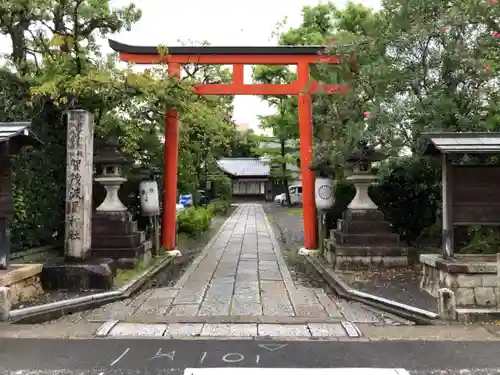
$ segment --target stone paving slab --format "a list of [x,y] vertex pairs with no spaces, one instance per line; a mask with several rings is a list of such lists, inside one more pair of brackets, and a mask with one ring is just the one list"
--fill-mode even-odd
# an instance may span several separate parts
[[321,323],[299,324],[292,325],[288,324],[203,324],[148,324],[140,323],[116,322],[110,325],[103,324],[98,331],[97,337],[126,337],[149,336],[182,337],[190,337],[194,336],[209,337],[308,337],[329,338],[352,337],[359,337],[358,333],[352,335],[345,327],[342,323],[331,323],[325,324]]

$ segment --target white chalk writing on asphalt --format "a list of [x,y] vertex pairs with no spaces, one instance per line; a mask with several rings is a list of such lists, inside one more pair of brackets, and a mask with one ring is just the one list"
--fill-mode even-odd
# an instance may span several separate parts
[[275,351],[283,348],[287,346],[287,344],[258,344],[258,346],[267,350],[270,352],[274,352]]
[[176,351],[172,351],[165,353],[162,352],[162,348],[159,348],[157,352],[154,356],[150,358],[152,360],[160,358],[169,358],[170,360],[174,360],[174,358]]
[[240,353],[227,353],[222,357],[222,361],[226,362],[227,363],[234,363],[241,362],[243,359],[244,361],[244,356]]

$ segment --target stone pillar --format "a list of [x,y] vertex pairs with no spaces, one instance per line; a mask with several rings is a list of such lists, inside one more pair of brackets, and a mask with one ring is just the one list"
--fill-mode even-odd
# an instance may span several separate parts
[[68,112],[67,129],[67,165],[65,233],[65,256],[70,259],[82,260],[86,258],[91,248],[91,226],[92,204],[93,148],[93,115],[85,110],[72,110]]
[[2,321],[6,321],[9,319],[9,315],[11,308],[12,301],[12,297],[10,288],[4,286],[0,286],[0,322]]

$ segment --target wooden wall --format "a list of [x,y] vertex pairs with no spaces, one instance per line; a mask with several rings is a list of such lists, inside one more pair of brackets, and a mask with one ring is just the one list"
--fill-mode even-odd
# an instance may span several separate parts
[[452,213],[452,220],[454,225],[500,225],[500,166],[492,165],[486,166],[453,166],[451,179],[452,181],[452,200],[453,204]]

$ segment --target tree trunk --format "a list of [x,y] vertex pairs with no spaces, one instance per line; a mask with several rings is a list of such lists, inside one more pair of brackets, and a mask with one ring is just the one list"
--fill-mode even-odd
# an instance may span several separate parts
[[29,22],[20,22],[20,23],[12,27],[9,32],[11,38],[12,46],[12,57],[13,61],[21,76],[25,76],[28,72],[27,55],[26,57],[27,47],[27,42],[24,34],[26,29],[27,30],[29,26]]
[[291,201],[290,194],[288,186],[287,170],[287,166],[285,160],[286,149],[285,146],[285,141],[282,137],[280,140],[281,151],[281,155],[283,159],[282,168],[284,186],[285,188],[286,202],[288,206],[291,206]]

